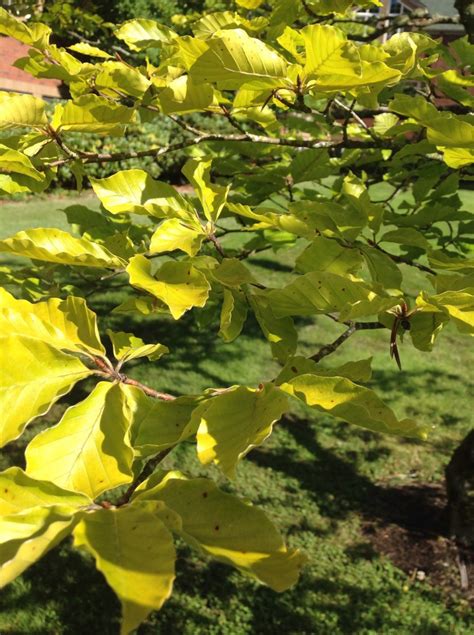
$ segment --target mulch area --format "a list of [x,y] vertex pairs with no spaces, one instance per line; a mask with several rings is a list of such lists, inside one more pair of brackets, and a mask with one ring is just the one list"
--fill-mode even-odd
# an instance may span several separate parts
[[424,484],[380,489],[380,494],[374,502],[374,515],[365,514],[363,521],[363,533],[375,551],[387,557],[399,568],[408,574],[410,582],[419,581],[437,588],[449,597],[460,596],[474,604],[474,553],[467,557],[466,567],[469,580],[469,588],[462,591],[460,572],[457,560],[458,551],[455,545],[448,537],[448,517],[446,511],[446,496],[443,486],[439,484]]

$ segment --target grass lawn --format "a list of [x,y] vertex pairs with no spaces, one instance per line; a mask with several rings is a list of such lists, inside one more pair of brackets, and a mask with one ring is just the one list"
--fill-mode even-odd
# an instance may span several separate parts
[[[297,587],[279,596],[224,565],[209,561],[180,546],[174,595],[161,612],[153,614],[139,630],[139,635],[348,634],[439,635],[473,633],[474,612],[469,599],[445,584],[438,568],[446,566],[446,578],[456,574],[452,553],[440,558],[446,543],[435,531],[440,521],[439,505],[429,502],[442,500],[443,468],[454,448],[470,428],[469,392],[473,393],[468,372],[470,356],[466,340],[448,327],[431,355],[415,350],[407,337],[401,349],[404,370],[400,373],[388,356],[388,331],[359,332],[327,360],[330,367],[352,358],[373,356],[373,385],[400,416],[417,417],[433,428],[427,443],[376,435],[296,406],[263,447],[253,450],[239,467],[236,480],[229,484],[215,468],[204,469],[195,458],[193,444],[182,445],[167,458],[165,467],[180,469],[194,475],[212,474],[221,485],[262,506],[286,535],[291,547],[301,547],[311,559]],[[254,321],[248,320],[243,335],[230,345],[218,340],[212,327],[199,330],[188,316],[177,322],[161,317],[142,319],[109,313],[124,295],[121,291],[90,296],[90,305],[99,315],[101,328],[133,331],[148,341],[159,341],[169,346],[171,354],[155,365],[147,363],[130,366],[129,374],[159,389],[177,394],[237,383],[254,384],[273,377],[277,369]],[[118,633],[119,605],[90,560],[72,549],[66,541],[10,585],[0,595],[0,634],[109,635]],[[34,225],[67,228],[61,209],[69,205],[94,203],[86,193],[81,199],[55,199],[0,205],[0,238]],[[301,354],[313,352],[339,334],[340,328],[323,316],[314,323],[299,322]],[[287,272],[296,250],[290,250],[282,257],[264,253],[250,260],[258,280],[270,282],[277,268]],[[424,527],[433,527],[432,546],[438,562],[432,564],[421,546],[419,550],[409,525],[410,509]],[[1,457],[1,468],[22,463],[23,440],[8,445]],[[419,276],[407,267],[404,271],[407,288],[417,291]],[[48,422],[56,421],[67,404],[64,399],[48,416]],[[66,398],[70,404],[85,397],[81,386]],[[407,541],[391,555],[390,537]],[[29,439],[45,422],[38,422],[24,437]]]

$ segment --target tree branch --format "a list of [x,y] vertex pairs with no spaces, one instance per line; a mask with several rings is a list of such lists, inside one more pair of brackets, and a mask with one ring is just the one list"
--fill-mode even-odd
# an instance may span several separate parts
[[418,268],[420,270],[433,275],[437,275],[436,271],[427,266],[404,257],[392,254],[381,247],[378,244],[371,240],[366,241],[373,247],[386,255],[395,262],[401,264],[405,264],[414,267]]
[[[168,153],[208,142],[248,142],[278,146],[315,149],[325,148],[334,150],[355,149],[393,148],[393,145],[385,141],[378,142],[353,140],[343,141],[324,141],[313,139],[291,139],[263,136],[250,133],[239,135],[209,133],[176,143],[140,151],[109,153],[81,153],[79,159],[85,164],[120,161],[137,158],[152,157],[156,159]],[[73,160],[73,156],[44,163],[48,167],[57,167],[68,163]]]
[[173,396],[174,395],[158,391],[136,380],[131,378],[124,374],[119,372],[111,366],[109,362],[99,357],[94,357],[93,360],[96,365],[100,370],[95,372],[96,374],[110,381],[116,381],[139,388],[147,395],[154,398],[164,401],[171,401],[177,398]]
[[318,362],[325,357],[333,353],[350,337],[356,332],[360,330],[368,330],[386,328],[386,326],[379,322],[344,322],[349,327],[338,338],[331,343],[324,346],[317,352],[308,359]]

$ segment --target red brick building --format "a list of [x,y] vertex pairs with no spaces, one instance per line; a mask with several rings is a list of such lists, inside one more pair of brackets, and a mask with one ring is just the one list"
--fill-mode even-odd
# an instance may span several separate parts
[[29,47],[12,38],[8,37],[0,36],[0,90],[4,90],[22,93],[29,93],[38,96],[56,98],[60,98],[60,87],[61,83],[59,80],[33,77],[24,71],[13,66],[14,61],[22,57],[26,57],[28,54]]

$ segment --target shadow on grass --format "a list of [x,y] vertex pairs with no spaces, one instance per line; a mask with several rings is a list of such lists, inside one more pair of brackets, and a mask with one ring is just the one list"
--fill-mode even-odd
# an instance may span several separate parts
[[[341,458],[334,452],[324,447],[318,440],[313,427],[306,421],[290,415],[280,423],[294,438],[298,446],[310,451],[312,456],[310,460],[297,459],[298,449],[275,448],[270,452],[260,448],[254,449],[247,458],[259,466],[283,473],[287,476],[297,480],[306,495],[312,498],[321,515],[337,522],[345,519],[355,511],[368,520],[386,523],[394,523],[406,529],[412,530],[418,526],[421,521],[429,520],[432,534],[446,535],[446,520],[444,511],[439,508],[438,500],[433,498],[431,487],[391,487],[378,485],[358,472],[354,464]],[[376,460],[388,454],[389,450],[385,448],[371,448],[371,460]],[[361,431],[363,435],[372,436],[370,432]]]

